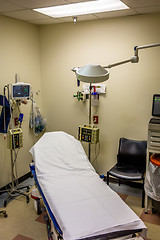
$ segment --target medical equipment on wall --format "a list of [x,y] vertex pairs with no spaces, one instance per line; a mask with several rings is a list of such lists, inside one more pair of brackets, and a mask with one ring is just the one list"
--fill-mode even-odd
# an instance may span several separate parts
[[[81,141],[86,142],[90,145],[88,145],[88,157],[90,161],[91,159],[91,146],[90,144],[95,144],[94,149],[95,147],[95,156],[93,161],[92,162],[92,163],[96,161],[99,154],[100,145],[99,138],[99,128],[96,126],[92,125],[92,123],[94,124],[98,124],[98,117],[96,111],[97,113],[99,102],[99,97],[101,94],[105,94],[106,90],[106,85],[104,84],[98,84],[94,83],[94,84],[89,83],[91,84],[85,83],[87,84],[83,84],[83,90],[77,92],[77,95],[73,95],[73,97],[77,97],[78,101],[85,102],[86,102],[87,99],[89,99],[89,104],[88,102],[89,108],[89,113],[88,111],[89,119],[89,123],[82,126],[79,126],[78,133],[78,139]],[[78,80],[78,82],[78,88],[80,85]],[[97,142],[98,144],[98,152],[97,149]],[[98,162],[97,164],[97,169],[98,167]],[[94,114],[93,112],[94,110]],[[93,116],[93,120],[92,118]]]
[[153,97],[152,112],[152,116],[159,117],[160,117],[160,94],[154,94]]
[[99,142],[99,128],[98,128],[93,125],[82,125],[84,126],[79,126],[78,136],[78,140],[86,142],[93,144],[95,144]]
[[[23,133],[21,127],[23,120],[23,114],[20,109],[21,103],[22,103],[26,104],[28,99],[30,99],[31,87],[29,83],[16,82],[15,84],[9,84],[4,87],[4,95],[3,99],[5,99],[5,108],[8,102],[8,106],[10,113],[10,117],[9,121],[6,117],[6,113],[5,112],[3,120],[4,124],[4,133],[7,133],[7,146],[10,150],[11,162],[11,178],[12,180],[10,185],[9,183],[9,187],[6,191],[8,194],[7,198],[4,201],[4,206],[6,206],[9,200],[20,195],[22,195],[26,197],[27,204],[29,202],[29,198],[28,194],[25,194],[21,189],[25,188],[29,191],[29,186],[20,187],[19,189],[18,185],[17,164],[17,159],[19,151],[20,148],[23,147]],[[8,99],[6,102],[6,88],[8,91]],[[17,81],[17,75],[16,73],[16,78],[15,80]],[[4,139],[5,141],[6,137],[4,134]],[[6,107],[5,110],[6,112]]]
[[99,100],[99,95],[96,91],[96,88],[97,87],[93,86],[94,91],[92,92],[91,97],[91,106],[98,106]]
[[81,99],[84,103],[86,100],[86,94],[84,94],[84,92],[77,91],[77,94],[72,96],[76,98],[77,98],[78,101],[81,101]]
[[18,148],[19,150],[22,146],[23,148],[23,136],[22,129],[20,128],[16,128],[14,129],[10,129],[8,133],[7,138],[8,138],[7,145],[10,150],[13,149],[13,150]]
[[[93,83],[95,84],[91,84],[92,88],[92,90],[91,88],[92,94],[94,90],[97,94],[102,95],[100,94],[105,94],[106,92],[106,84],[102,83],[104,84],[100,83]],[[84,94],[89,94],[90,92],[90,87],[89,83],[84,83],[82,86],[82,87]]]
[[[78,100],[78,101],[82,100],[81,101],[85,102],[88,97],[89,99],[89,125],[87,125],[79,126],[78,134],[78,138],[81,142],[82,141],[89,143],[88,151],[88,155],[89,161],[91,158],[91,145],[89,144],[95,144],[99,143],[99,128],[93,125],[91,125],[92,123],[92,118],[91,120],[92,114],[92,107],[98,107],[99,99],[99,95],[96,91],[96,88],[97,86],[90,84],[88,86],[84,86],[84,91],[81,92],[79,91],[78,90],[77,95],[73,95],[74,98],[75,96]],[[98,124],[98,116],[93,116],[93,124]],[[95,158],[94,161],[97,159],[98,156],[95,149]],[[80,86],[80,84],[77,85]],[[96,150],[96,148],[96,145],[95,147]],[[98,153],[99,155],[99,150]]]
[[18,82],[16,83],[11,85],[11,99],[18,100],[29,100],[30,98],[31,91],[31,87],[30,84],[26,83]]
[[35,136],[38,136],[41,132],[45,131],[46,127],[46,119],[43,118],[39,108],[38,107],[34,101],[32,97],[32,106],[30,116],[29,122],[29,126],[32,130],[33,128],[33,132]]

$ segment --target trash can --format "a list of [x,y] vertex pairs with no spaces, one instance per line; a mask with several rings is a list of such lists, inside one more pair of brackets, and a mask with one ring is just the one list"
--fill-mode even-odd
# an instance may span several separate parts
[[37,187],[33,188],[31,194],[31,198],[34,199],[34,208],[38,215],[40,215],[42,212],[40,200],[42,198],[37,188],[35,188]]
[[160,210],[160,154],[154,154],[152,155],[151,155],[149,164],[148,169],[147,173],[146,171],[145,184],[144,186],[146,194],[152,199],[152,212],[154,212],[155,208],[158,210]]

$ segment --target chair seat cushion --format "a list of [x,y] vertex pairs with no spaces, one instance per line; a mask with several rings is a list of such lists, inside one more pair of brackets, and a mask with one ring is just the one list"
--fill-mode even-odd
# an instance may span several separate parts
[[141,171],[134,168],[130,166],[131,167],[127,166],[119,166],[117,163],[109,172],[108,170],[108,174],[109,174],[115,177],[126,180],[131,180],[135,181],[142,180],[143,178],[144,171],[143,170]]

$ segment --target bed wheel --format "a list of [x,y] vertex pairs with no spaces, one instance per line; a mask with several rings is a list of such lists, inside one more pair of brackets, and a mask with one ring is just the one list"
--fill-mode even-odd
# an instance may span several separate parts
[[2,210],[1,212],[0,210],[0,214],[3,214],[4,218],[7,218],[8,216],[5,210]]
[[7,218],[8,217],[7,213],[4,213],[4,217]]

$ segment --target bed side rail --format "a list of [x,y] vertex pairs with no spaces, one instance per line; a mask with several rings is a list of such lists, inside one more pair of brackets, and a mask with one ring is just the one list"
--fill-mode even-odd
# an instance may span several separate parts
[[50,216],[54,225],[55,229],[60,236],[64,235],[63,234],[53,214],[51,211],[47,201],[43,193],[38,181],[36,174],[35,167],[34,163],[31,163],[30,165],[30,169],[31,171],[37,186],[41,195],[45,205]]

